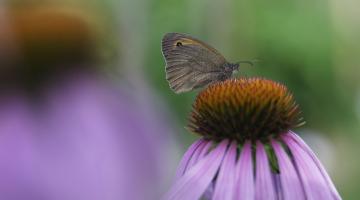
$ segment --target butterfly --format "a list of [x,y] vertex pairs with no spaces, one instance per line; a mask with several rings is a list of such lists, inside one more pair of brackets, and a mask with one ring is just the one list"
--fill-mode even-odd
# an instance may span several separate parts
[[243,61],[235,63],[230,63],[214,48],[204,42],[186,34],[180,33],[166,33],[162,40],[162,52],[166,62],[165,72],[166,70],[166,78],[169,83],[171,89],[176,93],[180,93],[189,91],[206,86],[210,84],[228,79],[232,76],[233,72],[239,69],[239,63],[247,63],[253,65],[252,61]]

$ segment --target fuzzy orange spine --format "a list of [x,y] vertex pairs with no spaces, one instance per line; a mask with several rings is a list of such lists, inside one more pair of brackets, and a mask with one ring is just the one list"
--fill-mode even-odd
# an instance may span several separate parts
[[261,78],[242,78],[238,79],[231,79],[211,85],[199,94],[196,99],[190,117],[188,128],[192,131],[212,140],[230,139],[240,141],[248,139],[256,139],[265,140],[272,136],[276,136],[290,129],[300,125],[302,121],[299,108],[292,95],[284,85],[273,81]]

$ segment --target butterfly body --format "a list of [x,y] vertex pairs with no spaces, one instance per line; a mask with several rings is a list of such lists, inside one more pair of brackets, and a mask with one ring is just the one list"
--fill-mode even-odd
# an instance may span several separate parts
[[234,71],[239,68],[239,64],[229,63],[216,49],[201,41],[188,35],[180,33],[166,33],[162,40],[162,50],[166,63],[166,78],[168,81],[171,89],[178,93],[190,91],[197,88],[203,87],[212,83],[225,80],[231,77]]

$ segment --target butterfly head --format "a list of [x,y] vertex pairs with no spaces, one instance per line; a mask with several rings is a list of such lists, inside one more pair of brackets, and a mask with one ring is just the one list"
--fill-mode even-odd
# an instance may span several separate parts
[[239,68],[239,63],[225,63],[224,66],[225,71],[228,72],[233,72],[238,70]]

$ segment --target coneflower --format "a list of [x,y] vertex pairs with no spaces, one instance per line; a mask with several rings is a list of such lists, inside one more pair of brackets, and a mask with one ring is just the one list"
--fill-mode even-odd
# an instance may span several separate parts
[[[172,128],[163,116],[164,107],[160,108],[153,104],[156,97],[152,95],[151,88],[138,83],[139,76],[121,71],[132,82],[106,75],[101,68],[96,41],[101,38],[93,24],[101,19],[96,11],[87,14],[80,6],[73,7],[66,0],[56,5],[38,2],[15,5],[12,1],[0,0],[0,200],[154,200],[158,200],[166,173],[170,148],[175,146],[169,134]],[[121,66],[117,66],[115,71],[120,72]],[[112,71],[110,65],[106,72]]]
[[164,199],[190,200],[194,199],[245,200],[273,200],[277,199],[296,200],[310,199],[321,200],[341,199],[334,185],[317,157],[301,138],[290,130],[303,124],[299,108],[292,95],[285,86],[276,82],[260,78],[241,78],[228,80],[211,85],[197,96],[189,120],[188,129],[193,132],[203,137],[192,144],[185,154],[178,168],[175,182],[169,192],[165,195]]

